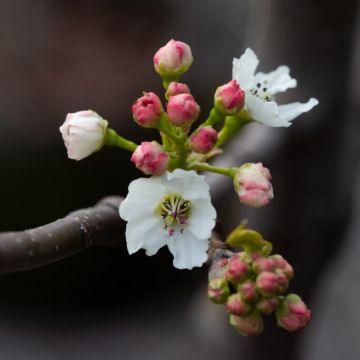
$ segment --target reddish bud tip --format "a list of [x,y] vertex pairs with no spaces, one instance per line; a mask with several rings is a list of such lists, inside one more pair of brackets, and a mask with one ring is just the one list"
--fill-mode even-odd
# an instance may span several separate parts
[[207,153],[212,150],[217,140],[217,131],[210,126],[206,126],[199,129],[192,134],[189,141],[190,148],[195,152],[203,154]]
[[200,112],[200,108],[196,102],[191,94],[178,94],[170,97],[167,105],[167,112],[170,122],[176,125],[184,127],[189,127],[198,117]]
[[221,304],[225,302],[229,296],[230,294],[230,290],[227,282],[226,279],[222,278],[217,278],[210,281],[208,287],[208,296],[210,300],[217,304]]
[[242,259],[242,255],[240,254],[235,254],[229,259],[227,271],[226,271],[225,275],[228,280],[229,281],[235,284],[237,284],[243,281],[247,276],[249,268],[248,264],[244,261]]
[[215,93],[215,97],[214,99],[215,103],[215,107],[221,112],[227,115],[234,115],[240,112],[244,106],[245,98],[245,93],[239,86],[235,79],[222,86],[218,87]]
[[161,117],[163,110],[161,102],[159,98],[156,94],[150,92],[145,94],[141,97],[136,100],[132,107],[132,111],[134,120],[141,126],[149,128],[154,127],[157,125]]

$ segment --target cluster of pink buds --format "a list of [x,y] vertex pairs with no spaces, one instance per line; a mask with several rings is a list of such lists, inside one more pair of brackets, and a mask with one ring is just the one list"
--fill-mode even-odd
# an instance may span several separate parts
[[250,253],[244,252],[234,253],[230,258],[222,258],[212,264],[209,274],[208,296],[215,304],[225,304],[230,317],[230,322],[242,335],[254,335],[263,332],[263,315],[269,315],[275,311],[278,325],[289,331],[295,331],[305,326],[311,317],[311,312],[297,295],[291,294],[284,296],[290,281],[294,275],[292,266],[280,255],[266,256],[257,252]]

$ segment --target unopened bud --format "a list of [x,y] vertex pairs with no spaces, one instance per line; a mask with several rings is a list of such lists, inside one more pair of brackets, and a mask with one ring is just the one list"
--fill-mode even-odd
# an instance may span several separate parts
[[221,304],[225,302],[229,296],[230,294],[230,290],[227,282],[226,279],[222,278],[218,278],[210,281],[208,287],[208,296],[210,300],[217,304]]
[[67,149],[68,157],[75,160],[81,160],[93,153],[101,149],[105,141],[105,137],[108,125],[108,122],[101,117],[95,112],[91,110],[81,111],[67,114],[66,120],[60,128],[60,131]]
[[241,296],[241,295],[237,293],[229,296],[227,300],[226,305],[228,312],[232,314],[241,316],[245,316],[249,315],[252,309],[252,306],[246,302],[244,300]]
[[281,255],[275,254],[277,255],[273,255],[270,257],[275,263],[276,267],[282,270],[288,278],[289,280],[293,278],[294,277],[294,273],[293,268]]
[[261,315],[258,311],[254,310],[249,316],[243,317],[235,315],[230,315],[230,324],[243,335],[248,336],[259,334],[263,331],[263,320]]
[[262,207],[268,204],[273,198],[273,189],[270,181],[271,177],[269,170],[260,163],[246,163],[239,168],[234,178],[234,186],[239,198],[240,202],[253,207]]
[[200,128],[193,133],[190,138],[189,143],[191,149],[195,152],[203,154],[207,153],[212,150],[217,140],[217,131],[210,126],[206,126]]
[[173,82],[170,83],[166,91],[165,95],[166,99],[168,99],[172,96],[174,96],[180,94],[190,94],[190,90],[188,86],[186,84],[173,81]]
[[156,72],[160,74],[164,79],[176,80],[180,75],[187,71],[192,63],[193,59],[190,47],[185,43],[180,41],[176,41],[172,39],[166,45],[162,47],[155,53],[153,61]]
[[245,98],[245,93],[239,86],[235,79],[231,81],[224,85],[217,88],[214,99],[215,104],[215,108],[225,115],[236,115],[241,111],[244,106]]
[[274,297],[270,298],[264,298],[260,299],[258,303],[257,302],[256,307],[262,314],[267,315],[271,314],[274,310],[276,310],[279,304],[279,300],[277,297]]
[[213,261],[209,270],[209,274],[208,276],[209,280],[212,280],[218,278],[222,278],[225,276],[225,272],[227,268],[228,262],[228,258],[222,258],[216,261]]
[[162,146],[155,141],[150,142],[142,142],[136,149],[131,156],[131,160],[135,165],[139,169],[148,175],[153,175],[158,176],[164,173],[168,167],[169,161],[169,155],[163,150]]
[[258,292],[262,295],[266,297],[270,297],[278,294],[278,277],[275,273],[271,272],[262,272],[257,276],[256,281],[256,285]]
[[265,271],[270,271],[270,272],[275,270],[275,261],[267,257],[258,257],[253,263],[252,268],[253,266],[253,271],[257,274],[258,274]]
[[191,94],[178,94],[170,97],[167,105],[167,112],[170,122],[176,125],[183,127],[188,127],[198,118],[200,111],[200,107],[196,102]]
[[163,112],[163,108],[161,102],[159,98],[155,93],[149,92],[150,93],[145,93],[142,97],[138,98],[132,107],[132,111],[134,120],[141,126],[149,128],[155,127],[158,124]]
[[284,293],[287,289],[289,284],[289,279],[286,275],[282,270],[277,269],[275,272],[277,276],[278,280],[278,290],[279,294],[280,294]]
[[237,289],[239,293],[245,301],[250,302],[255,302],[258,298],[259,296],[256,290],[256,285],[253,281],[249,280],[248,280],[243,283],[239,285],[238,285]]
[[285,298],[280,304],[276,312],[277,322],[279,326],[289,331],[294,331],[298,330],[306,325],[310,321],[311,317],[311,312],[306,305],[297,294],[288,294]]
[[229,260],[227,269],[225,275],[228,281],[235,284],[239,283],[246,279],[248,273],[249,267],[247,263],[241,259],[242,255],[240,254],[234,254]]

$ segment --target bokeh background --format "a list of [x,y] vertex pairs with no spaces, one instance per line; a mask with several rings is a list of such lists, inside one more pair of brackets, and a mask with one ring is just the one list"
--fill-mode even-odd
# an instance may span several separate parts
[[189,72],[184,77],[202,108],[203,118],[209,112],[215,87],[230,80],[232,57],[239,57],[247,46],[253,48],[261,60],[261,71],[270,71],[280,64],[289,64],[294,77],[299,80],[299,88],[282,97],[283,101],[304,101],[313,96],[320,100],[320,105],[310,113],[302,116],[288,129],[272,129],[253,124],[228,145],[228,155],[218,158],[217,163],[234,165],[249,161],[262,161],[272,172],[276,199],[266,209],[250,210],[239,204],[229,181],[216,175],[209,176],[214,202],[223,221],[225,234],[245,217],[295,266],[296,274],[290,290],[300,293],[313,309],[313,320],[307,328],[296,334],[289,334],[276,327],[273,318],[266,322],[265,333],[254,338],[244,338],[228,326],[224,309],[209,302],[206,297],[206,269],[183,271],[173,269],[171,257],[166,249],[150,259],[141,252],[128,257],[124,238],[120,249],[97,248],[40,269],[2,276],[0,280],[0,337],[1,359],[175,359],[259,359],[263,358],[307,360],[360,358],[360,299],[359,192],[360,36],[359,7],[357,1],[304,0],[296,2],[285,0],[182,0],[65,1],[61,0],[0,0],[0,175],[0,231],[19,230],[48,223],[75,209],[92,205],[102,197],[111,194],[126,195],[128,183],[141,175],[129,162],[129,154],[116,149],[106,149],[80,162],[68,160],[58,129],[68,112],[91,108],[110,121],[111,126],[124,136],[138,141],[155,137],[156,132],[140,129],[131,119],[131,103],[145,91],[162,92],[161,81],[153,70],[152,59],[154,52],[172,37],[191,45],[195,60]]

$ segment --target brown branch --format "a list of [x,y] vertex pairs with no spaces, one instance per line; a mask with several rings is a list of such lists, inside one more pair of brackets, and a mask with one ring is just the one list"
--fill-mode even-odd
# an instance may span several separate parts
[[[120,217],[118,211],[122,198],[111,196],[101,200],[93,207],[78,210],[69,214],[65,217],[43,226],[23,231],[0,233],[0,274],[29,270],[55,262],[78,253],[91,246],[119,247],[124,237],[125,223]],[[209,265],[213,265],[223,257],[229,257],[231,253],[227,244],[221,241],[220,234],[221,230],[219,222],[213,232],[212,236],[209,240],[208,261]]]
[[107,246],[114,247],[119,246],[124,237],[125,223],[119,216],[118,209],[122,199],[121,197],[106,197],[100,201],[93,207],[75,211],[63,218],[49,224],[25,231],[0,233],[0,274],[5,273],[28,270],[49,264],[80,252],[91,246]]

